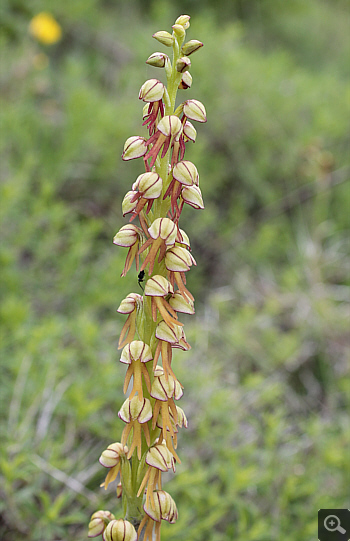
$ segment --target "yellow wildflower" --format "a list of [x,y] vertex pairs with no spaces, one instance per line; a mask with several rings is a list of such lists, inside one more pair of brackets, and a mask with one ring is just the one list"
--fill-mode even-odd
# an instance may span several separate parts
[[62,31],[61,27],[53,17],[50,13],[42,12],[32,18],[30,22],[29,28],[30,32],[35,39],[40,42],[46,45],[50,45],[55,43],[60,40],[62,35]]

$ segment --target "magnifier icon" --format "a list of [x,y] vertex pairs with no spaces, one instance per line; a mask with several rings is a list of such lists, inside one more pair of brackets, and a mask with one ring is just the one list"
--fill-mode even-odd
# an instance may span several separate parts
[[337,516],[333,515],[329,515],[325,518],[324,522],[324,526],[328,531],[333,532],[338,531],[342,534],[346,533],[345,529],[341,527],[340,523],[340,519]]

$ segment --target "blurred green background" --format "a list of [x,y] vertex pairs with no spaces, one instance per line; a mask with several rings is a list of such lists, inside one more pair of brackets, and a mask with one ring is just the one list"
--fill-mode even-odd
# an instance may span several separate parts
[[[142,169],[140,161],[124,163],[120,157],[127,136],[147,133],[140,126],[142,106],[138,99],[139,88],[148,77],[164,78],[162,71],[145,65],[146,58],[156,50],[168,51],[151,37],[156,30],[169,30],[176,17],[185,12],[192,16],[187,38],[203,40],[204,48],[192,56],[193,87],[180,93],[179,99],[197,98],[207,106],[208,124],[197,126],[197,142],[187,147],[186,158],[197,164],[206,210],[185,209],[180,225],[188,232],[198,266],[188,275],[188,284],[196,299],[196,316],[184,321],[192,351],[175,353],[176,373],[186,389],[180,404],[189,418],[189,428],[180,432],[178,450],[183,462],[165,486],[178,503],[179,519],[175,525],[162,525],[163,541],[315,541],[318,508],[348,508],[350,476],[349,377],[349,228],[350,224],[349,135],[350,8],[347,0],[194,0],[190,1],[82,0],[4,0],[1,4],[1,259],[0,536],[4,541],[80,541],[86,538],[90,514],[101,507],[122,516],[113,488],[105,493],[99,486],[106,472],[98,463],[99,454],[109,443],[119,440],[123,424],[116,416],[123,400],[122,385],[125,369],[118,361],[117,340],[125,318],[116,312],[119,302],[131,291],[139,292],[134,267],[124,279],[119,278],[127,251],[112,245],[112,237],[126,221],[121,215],[121,200]],[[37,42],[28,31],[31,18],[42,10],[50,12],[62,27],[62,39],[51,46]]]

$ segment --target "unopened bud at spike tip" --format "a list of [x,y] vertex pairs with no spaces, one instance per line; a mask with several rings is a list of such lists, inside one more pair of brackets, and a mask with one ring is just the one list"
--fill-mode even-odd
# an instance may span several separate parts
[[176,19],[175,24],[180,25],[181,25],[185,28],[183,29],[188,29],[190,25],[189,20],[190,20],[190,16],[188,15],[181,15]]
[[175,36],[179,39],[184,39],[184,38],[186,34],[185,30],[183,26],[179,24],[176,24],[172,26]]

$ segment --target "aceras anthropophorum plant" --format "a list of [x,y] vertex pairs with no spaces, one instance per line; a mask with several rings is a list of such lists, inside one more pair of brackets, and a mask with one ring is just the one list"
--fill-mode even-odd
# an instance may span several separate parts
[[[174,468],[180,460],[176,452],[178,428],[187,425],[185,413],[176,403],[183,395],[183,387],[175,375],[172,364],[173,348],[190,349],[178,313],[194,314],[194,299],[186,286],[186,273],[195,262],[190,250],[189,237],[179,226],[180,216],[185,203],[198,210],[204,207],[199,184],[199,176],[195,165],[184,158],[187,142],[196,140],[196,131],[191,121],[206,122],[206,112],[202,102],[189,98],[175,109],[177,90],[191,88],[192,78],[188,70],[191,64],[189,56],[203,45],[200,41],[192,40],[184,43],[190,17],[182,14],[175,22],[172,35],[165,31],[157,32],[152,36],[162,44],[173,49],[173,61],[163,52],[155,52],[148,58],[147,63],[165,70],[167,86],[157,79],[149,79],[141,87],[139,97],[145,104],[143,110],[143,126],[147,126],[149,137],[134,136],[127,139],[122,156],[123,160],[143,158],[145,171],[140,174],[123,200],[122,207],[123,215],[131,215],[129,224],[122,227],[112,240],[116,245],[129,248],[122,276],[126,275],[135,260],[140,287],[144,283],[144,294],[130,293],[121,303],[117,312],[127,315],[119,340],[119,349],[122,349],[120,361],[128,366],[126,373],[123,392],[131,391],[117,415],[125,424],[120,442],[111,444],[102,453],[99,462],[109,470],[102,486],[106,487],[120,475],[120,482],[117,486],[117,496],[122,497],[124,518],[116,520],[110,511],[98,511],[92,515],[89,527],[89,537],[102,536],[104,541],[160,540],[161,521],[175,522],[178,516],[175,501],[162,488],[162,473]],[[137,216],[139,225],[132,223]]]

